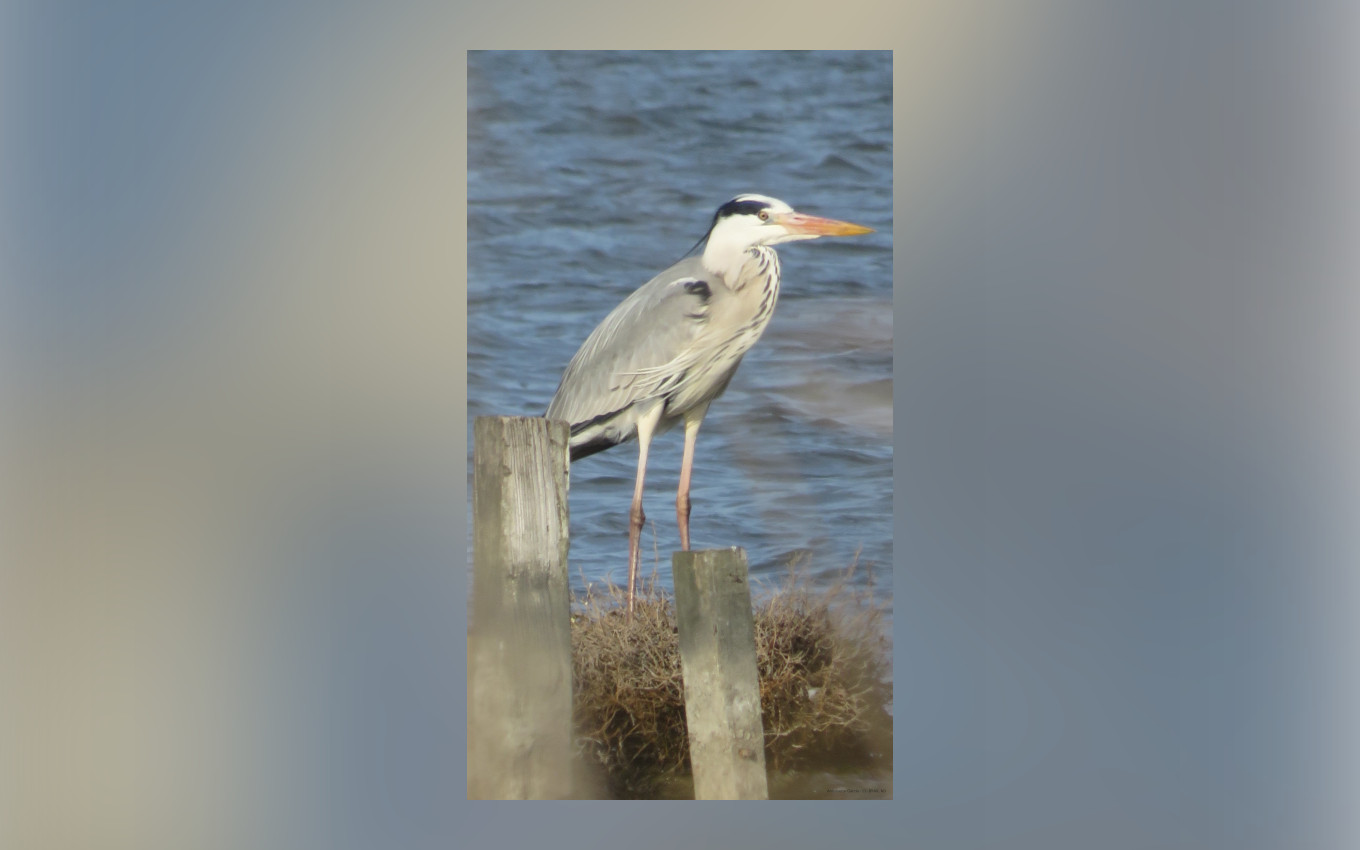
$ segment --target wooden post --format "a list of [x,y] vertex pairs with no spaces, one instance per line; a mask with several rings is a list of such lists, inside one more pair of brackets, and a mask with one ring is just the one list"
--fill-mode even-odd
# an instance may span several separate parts
[[570,796],[572,720],[572,671],[567,573],[568,535],[568,429],[566,423],[538,418],[477,417],[474,427],[474,488],[473,501],[474,567],[469,645],[468,741],[468,796],[477,799],[544,799]]
[[681,656],[689,743],[696,799],[768,799],[761,707],[751,599],[745,551],[736,547],[722,550],[678,551],[672,555],[679,645]]

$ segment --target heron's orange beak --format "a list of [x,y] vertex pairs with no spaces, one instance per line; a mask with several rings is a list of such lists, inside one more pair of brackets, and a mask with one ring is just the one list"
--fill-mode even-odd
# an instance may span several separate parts
[[849,222],[814,216],[796,212],[789,212],[776,217],[777,222],[793,233],[815,236],[848,236],[874,232],[871,228]]

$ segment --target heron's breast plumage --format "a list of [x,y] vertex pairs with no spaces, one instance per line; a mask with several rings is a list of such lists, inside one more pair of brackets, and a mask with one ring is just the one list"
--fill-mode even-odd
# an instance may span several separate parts
[[722,275],[722,285],[715,288],[703,319],[704,327],[695,335],[683,377],[677,381],[667,399],[666,412],[668,416],[677,416],[698,405],[715,398],[723,392],[744,355],[760,337],[771,319],[778,298],[780,275],[779,259],[775,251],[764,245],[747,250],[743,264],[737,269]]

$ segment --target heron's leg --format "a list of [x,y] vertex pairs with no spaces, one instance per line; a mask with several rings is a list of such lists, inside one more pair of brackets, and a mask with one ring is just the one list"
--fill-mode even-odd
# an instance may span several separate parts
[[637,424],[637,438],[639,446],[639,456],[634,495],[630,511],[628,596],[627,611],[630,620],[633,613],[637,579],[640,567],[640,538],[645,516],[642,504],[646,466],[650,441],[660,417],[662,406],[658,403],[650,410],[639,417]]
[[690,550],[689,533],[689,521],[691,510],[691,502],[689,494],[694,450],[700,425],[709,405],[705,404],[693,410],[685,417],[684,445],[681,470],[676,503],[676,512],[682,548],[686,551]]

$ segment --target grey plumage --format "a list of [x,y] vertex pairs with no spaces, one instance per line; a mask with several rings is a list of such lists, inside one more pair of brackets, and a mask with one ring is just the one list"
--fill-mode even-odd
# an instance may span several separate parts
[[745,194],[725,203],[715,214],[700,255],[681,260],[633,292],[595,328],[568,365],[545,415],[571,424],[571,457],[574,461],[635,438],[639,441],[639,464],[630,524],[629,609],[631,614],[638,561],[638,542],[643,517],[641,498],[648,446],[653,435],[684,421],[686,434],[677,509],[682,547],[688,550],[689,482],[695,438],[709,404],[725,390],[745,354],[763,332],[773,314],[780,285],[780,262],[771,245],[793,240],[871,232],[868,227],[796,213],[785,203],[763,195]]
[[[761,246],[760,274],[737,278],[743,289],[755,286],[756,292],[735,291],[721,276],[704,270],[700,257],[685,258],[629,295],[593,332],[571,360],[546,415],[573,423],[571,456],[573,461],[635,437],[637,406],[649,400],[660,400],[663,406],[657,434],[674,426],[687,411],[722,394],[745,353],[760,335],[772,315],[779,284],[777,255]],[[754,296],[759,299],[754,311],[745,302]]]

